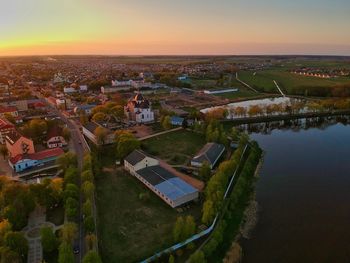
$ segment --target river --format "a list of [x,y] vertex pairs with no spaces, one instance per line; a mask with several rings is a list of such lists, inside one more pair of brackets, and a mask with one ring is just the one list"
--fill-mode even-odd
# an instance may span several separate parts
[[243,263],[295,263],[350,262],[350,126],[331,120],[325,123],[317,122],[305,129],[297,129],[289,127],[281,129],[273,129],[263,133],[255,132],[250,135],[258,142],[265,152],[264,161],[256,187],[256,198],[259,205],[258,222],[252,233],[250,240],[241,240],[244,253]]

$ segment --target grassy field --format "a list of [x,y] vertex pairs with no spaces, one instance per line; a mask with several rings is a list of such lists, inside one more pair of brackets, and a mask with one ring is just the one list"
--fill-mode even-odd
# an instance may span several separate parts
[[170,164],[177,165],[184,164],[188,161],[202,148],[205,143],[205,139],[202,135],[189,131],[185,130],[181,130],[159,136],[143,141],[142,147],[145,151],[162,159]]
[[[173,244],[173,237],[172,232],[177,216],[187,215],[184,213],[179,214],[160,199],[135,178],[127,174],[122,169],[116,172],[110,173],[104,173],[97,181],[97,185],[98,225],[100,245],[100,250],[103,262],[136,262],[141,260],[150,256],[155,252],[165,248]],[[189,210],[195,218],[199,218],[200,212],[200,206],[194,206]],[[143,198],[139,197],[143,194]]]
[[274,93],[278,93],[277,89],[273,82],[273,79],[277,81],[283,91],[287,94],[293,94],[295,90],[306,89],[311,89],[314,87],[332,87],[338,84],[350,83],[350,78],[342,77],[344,78],[328,79],[323,79],[314,77],[302,76],[291,73],[285,70],[286,69],[281,70],[273,69],[275,70],[270,70],[258,71],[254,76],[252,71],[243,71],[239,72],[239,78],[253,87],[261,91],[269,92]]
[[252,91],[245,88],[240,88],[238,92],[234,92],[219,94],[215,95],[223,98],[232,99],[239,99],[253,97],[258,96],[260,95]]

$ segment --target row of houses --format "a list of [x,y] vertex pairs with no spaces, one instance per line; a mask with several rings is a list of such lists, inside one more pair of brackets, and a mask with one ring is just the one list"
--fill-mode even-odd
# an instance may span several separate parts
[[4,118],[0,118],[0,143],[6,146],[8,153],[9,159],[8,159],[10,167],[17,173],[22,172],[28,169],[46,164],[51,161],[55,160],[60,155],[64,153],[62,147],[66,146],[67,144],[62,135],[61,129],[57,127],[53,127],[47,134],[46,145],[48,149],[41,151],[36,152],[33,140],[23,135],[18,131],[16,129],[15,125],[10,122]]

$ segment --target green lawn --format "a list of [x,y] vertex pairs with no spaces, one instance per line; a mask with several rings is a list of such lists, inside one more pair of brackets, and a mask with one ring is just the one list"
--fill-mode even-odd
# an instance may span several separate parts
[[239,99],[253,97],[259,96],[259,94],[245,88],[239,88],[239,90],[238,92],[234,92],[219,94],[214,95],[217,96],[224,98],[231,99]]
[[142,147],[145,151],[162,159],[170,164],[176,165],[185,164],[201,149],[206,142],[204,136],[190,131],[185,130],[181,130],[154,137],[149,139],[142,142]]
[[317,87],[332,87],[339,84],[350,83],[350,78],[346,77],[341,77],[334,79],[323,79],[315,77],[302,76],[288,72],[286,69],[275,69],[271,70],[257,71],[255,76],[252,71],[239,71],[239,78],[243,81],[255,88],[261,91],[274,93],[278,93],[277,89],[272,80],[276,80],[280,86],[282,90],[288,94],[292,94],[296,91],[302,89],[311,89]]
[[[105,173],[98,179],[96,183],[98,214],[99,247],[103,262],[137,262],[150,256],[155,252],[164,249],[173,244],[173,226],[176,220],[177,216],[183,216],[187,213],[179,213],[166,204],[134,177],[121,170],[114,173]],[[200,205],[196,205],[188,211],[198,219],[200,214]],[[140,199],[140,194],[146,196]]]

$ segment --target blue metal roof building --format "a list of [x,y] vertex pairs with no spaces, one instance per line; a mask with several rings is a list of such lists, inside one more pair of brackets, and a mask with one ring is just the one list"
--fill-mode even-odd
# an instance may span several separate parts
[[198,198],[198,190],[174,174],[170,171],[159,165],[149,166],[136,171],[135,176],[149,188],[173,208]]

